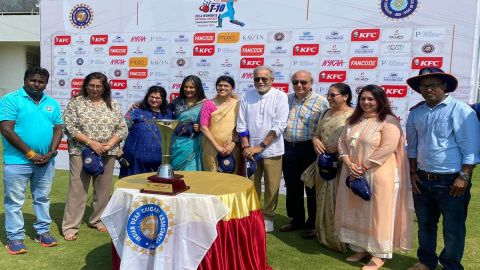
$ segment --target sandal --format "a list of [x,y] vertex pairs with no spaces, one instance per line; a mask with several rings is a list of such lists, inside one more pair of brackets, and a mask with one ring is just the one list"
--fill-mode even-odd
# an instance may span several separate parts
[[385,262],[383,259],[373,256],[369,262],[368,263],[368,264],[362,267],[362,270],[377,270],[381,268],[384,264]]
[[371,256],[368,252],[364,251],[363,252],[359,252],[355,253],[347,258],[346,257],[346,261],[351,262],[356,262],[361,261],[361,260],[370,256]]
[[429,267],[424,264],[420,263],[417,263],[411,267],[410,267],[406,270],[429,270]]
[[75,234],[68,234],[64,235],[64,240],[69,241],[73,241],[77,240],[77,238]]
[[97,225],[92,225],[88,224],[88,227],[96,229],[100,232],[108,232],[108,231],[107,227],[104,224],[100,223],[95,224]]

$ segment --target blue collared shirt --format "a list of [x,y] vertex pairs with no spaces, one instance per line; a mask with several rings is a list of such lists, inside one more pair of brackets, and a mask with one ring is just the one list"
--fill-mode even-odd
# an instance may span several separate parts
[[460,171],[462,164],[467,164],[472,165],[480,162],[479,156],[480,152],[480,125],[475,113],[468,105],[447,95],[443,101],[432,108],[428,107],[426,103],[419,106],[410,112],[406,125],[407,141],[408,142],[407,151],[408,158],[416,158],[418,168],[428,172],[437,173],[454,173]]
[[[15,121],[14,132],[21,138],[24,143],[36,152],[44,155],[50,150],[50,146],[53,136],[53,132],[55,125],[59,125],[63,124],[61,117],[61,111],[59,103],[51,97],[44,94],[40,101],[36,104],[28,95],[22,87],[16,91],[7,94],[0,99],[0,121]],[[12,145],[2,136],[4,164],[29,164],[32,162],[26,158],[24,154]]]

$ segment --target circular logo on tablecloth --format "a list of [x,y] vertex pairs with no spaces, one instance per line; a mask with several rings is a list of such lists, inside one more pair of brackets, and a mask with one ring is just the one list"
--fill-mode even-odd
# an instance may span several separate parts
[[92,23],[93,17],[93,12],[92,8],[88,5],[84,4],[77,4],[71,9],[70,14],[70,21],[72,25],[73,26],[79,29],[82,29],[88,27]]
[[405,18],[415,13],[418,6],[418,0],[380,0],[380,8],[383,14],[389,18],[396,20],[400,20]]
[[173,220],[173,215],[167,214],[168,210],[168,207],[162,208],[162,204],[158,202],[152,203],[145,200],[143,205],[139,204],[140,206],[134,209],[129,216],[127,226],[127,234],[130,241],[129,246],[140,248],[139,253],[148,253],[155,250],[160,247],[165,243],[167,238],[172,232]]

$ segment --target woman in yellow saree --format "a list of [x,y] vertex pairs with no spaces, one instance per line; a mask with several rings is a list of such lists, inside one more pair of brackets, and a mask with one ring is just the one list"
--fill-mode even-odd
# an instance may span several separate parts
[[239,174],[241,162],[240,150],[236,143],[237,137],[235,129],[238,110],[238,98],[232,93],[235,86],[234,80],[228,76],[220,76],[216,82],[216,86],[217,96],[212,99],[205,102],[200,112],[200,129],[202,133],[202,158],[204,170],[209,171],[219,171],[227,173],[234,173]]

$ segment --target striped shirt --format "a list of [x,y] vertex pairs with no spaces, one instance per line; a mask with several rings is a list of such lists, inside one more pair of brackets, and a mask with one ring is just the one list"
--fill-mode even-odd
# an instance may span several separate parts
[[328,103],[324,97],[316,93],[311,92],[309,95],[302,100],[299,100],[294,93],[288,96],[289,110],[289,116],[287,122],[287,126],[284,133],[284,139],[289,142],[299,142],[311,140],[315,132],[319,119],[322,114],[328,107]]

